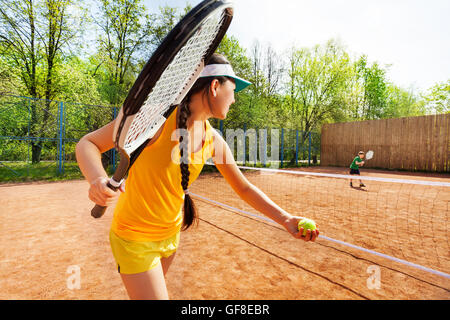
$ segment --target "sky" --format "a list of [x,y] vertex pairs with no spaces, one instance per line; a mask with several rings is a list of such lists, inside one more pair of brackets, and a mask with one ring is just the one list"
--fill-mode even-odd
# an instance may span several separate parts
[[[235,37],[243,47],[249,50],[256,40],[263,45],[270,45],[281,55],[294,45],[298,48],[323,44],[331,38],[338,39],[354,58],[365,53],[371,63],[377,61],[379,65],[388,69],[387,75],[390,81],[406,89],[425,90],[438,82],[443,82],[450,79],[450,0],[234,0],[235,13],[227,34]],[[174,7],[184,8],[187,2],[194,6],[201,0],[143,0],[149,11],[156,12],[160,6],[167,5]]]

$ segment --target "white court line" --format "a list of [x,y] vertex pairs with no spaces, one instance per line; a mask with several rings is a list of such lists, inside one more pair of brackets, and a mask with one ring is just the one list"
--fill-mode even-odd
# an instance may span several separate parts
[[[320,233],[319,238],[327,240],[333,242],[356,249],[362,251],[396,262],[424,271],[449,279],[450,279],[450,274],[445,273],[437,270],[432,269],[400,259],[368,249],[351,244],[342,241],[327,237],[321,234]],[[237,212],[252,216],[258,219],[270,222],[276,224],[276,222],[266,217],[259,216],[243,210],[241,210],[213,200],[193,193],[190,194],[211,203],[230,209]]]

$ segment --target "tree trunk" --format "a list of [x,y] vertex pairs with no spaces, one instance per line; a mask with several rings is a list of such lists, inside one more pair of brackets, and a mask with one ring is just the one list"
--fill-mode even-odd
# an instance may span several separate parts
[[33,142],[31,146],[32,146],[32,163],[35,164],[39,163],[41,158],[42,146],[42,142]]

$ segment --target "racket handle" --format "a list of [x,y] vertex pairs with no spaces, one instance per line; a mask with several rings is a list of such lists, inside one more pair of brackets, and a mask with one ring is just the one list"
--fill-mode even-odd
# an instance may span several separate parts
[[107,208],[106,206],[101,206],[97,204],[96,204],[92,210],[91,211],[91,216],[95,218],[100,218],[105,212]]
[[[95,218],[99,218],[103,216],[107,208],[107,206],[103,206],[96,204],[92,210],[91,211],[91,216]],[[113,186],[109,181],[107,184],[107,185],[111,190],[116,191],[120,188],[118,187]],[[120,187],[120,184],[119,185]]]

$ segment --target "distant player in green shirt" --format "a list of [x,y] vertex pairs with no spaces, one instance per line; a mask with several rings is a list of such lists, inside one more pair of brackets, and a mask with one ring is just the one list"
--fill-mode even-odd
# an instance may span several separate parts
[[[364,161],[361,159],[364,159],[365,153],[362,151],[360,151],[356,157],[353,160],[350,166],[350,175],[360,175],[359,167],[364,165]],[[360,178],[360,187],[365,187]],[[351,178],[350,181],[350,186],[353,187],[352,180]]]

